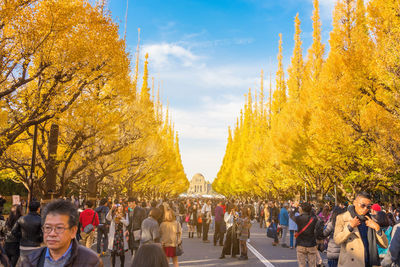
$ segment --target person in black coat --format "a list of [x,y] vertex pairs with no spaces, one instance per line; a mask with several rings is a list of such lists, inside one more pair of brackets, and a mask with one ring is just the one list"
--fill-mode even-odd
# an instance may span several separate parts
[[[276,203],[270,202],[268,208],[270,216],[269,215],[268,222],[270,224],[274,224],[275,226],[276,229],[279,223],[279,215],[280,211],[278,207],[278,203]],[[274,243],[273,241],[272,245],[275,246],[279,244],[279,241],[277,233],[276,233],[274,237]]]
[[[107,250],[108,246],[108,240],[109,224],[106,218],[107,213],[108,215],[109,209],[107,205],[106,207],[107,199],[103,198],[100,202],[100,206],[95,209],[95,212],[97,212],[99,220],[99,224],[97,227],[97,253],[100,254],[104,255]],[[101,247],[102,239],[103,241],[103,251],[102,253]]]
[[6,232],[4,248],[7,255],[9,259],[11,266],[16,266],[18,259],[20,255],[19,243],[19,239],[14,236],[11,231],[12,231],[13,227],[18,220],[22,215],[22,207],[19,205],[14,205],[11,207],[11,211],[9,216],[7,219],[5,227],[6,228]]
[[[298,233],[296,241],[297,243],[297,255],[299,266],[306,266],[305,263],[308,259],[309,266],[316,266],[317,254],[318,252],[317,247],[316,238],[323,236],[323,232],[317,232],[322,230],[318,225],[318,220],[312,211],[312,207],[308,202],[304,202],[299,209],[301,215],[295,216],[294,210],[290,212],[290,218],[297,224],[298,228]],[[299,203],[294,206],[298,207]]]
[[225,242],[220,256],[219,259],[224,259],[226,255],[231,255],[232,258],[236,257],[240,252],[239,242],[238,235],[239,225],[238,223],[239,215],[236,211],[236,208],[234,204],[228,204],[224,215],[224,219],[227,229]]
[[0,215],[2,215],[4,206],[5,203],[7,202],[5,198],[3,198],[3,197],[0,193]]
[[0,266],[9,267],[11,267],[9,260],[1,243],[0,244]]
[[39,247],[43,241],[43,237],[41,225],[41,217],[39,213],[40,211],[40,203],[36,201],[32,201],[29,205],[29,213],[25,216],[19,218],[15,224],[12,229],[12,234],[19,240],[20,244],[20,255],[28,255],[33,250]]
[[136,198],[129,197],[128,201],[128,205],[129,207],[128,211],[129,225],[128,224],[127,230],[129,237],[128,241],[129,245],[129,249],[131,250],[132,256],[133,254],[133,250],[137,250],[139,248],[140,242],[140,235],[138,235],[138,231],[140,231],[143,220],[145,219],[146,213],[144,209],[137,205],[138,201]]

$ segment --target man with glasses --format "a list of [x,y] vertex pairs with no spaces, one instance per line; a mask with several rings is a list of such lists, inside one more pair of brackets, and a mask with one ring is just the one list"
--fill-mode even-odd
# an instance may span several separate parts
[[368,193],[363,192],[356,195],[353,205],[349,206],[347,212],[337,216],[334,234],[334,239],[335,243],[341,246],[338,266],[364,267],[380,266],[380,261],[377,248],[377,243],[383,248],[388,248],[388,240],[386,236],[382,231],[377,223],[372,220],[369,212],[371,208],[371,198]]
[[48,267],[52,266],[56,267],[71,266],[77,267],[84,266],[94,267],[103,266],[102,262],[96,254],[95,252],[83,246],[79,245],[75,238],[78,228],[79,216],[76,207],[69,201],[59,199],[48,204],[43,211],[42,224],[43,224],[42,228],[44,236],[44,242],[47,247],[42,247],[33,251],[30,255],[21,257],[19,266],[25,267],[32,266],[41,266]]

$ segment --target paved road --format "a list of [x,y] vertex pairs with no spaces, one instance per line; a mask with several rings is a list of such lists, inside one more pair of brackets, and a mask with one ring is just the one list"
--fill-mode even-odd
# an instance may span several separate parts
[[[254,267],[261,267],[266,266],[270,267],[274,266],[279,267],[293,267],[297,266],[296,253],[295,249],[283,248],[279,246],[276,247],[272,246],[272,239],[266,237],[264,229],[260,229],[256,223],[251,229],[251,235],[250,246],[255,249],[251,252],[249,249],[249,260],[243,261],[228,256],[224,259],[218,259],[221,253],[222,247],[213,245],[213,243],[204,243],[198,238],[189,239],[185,225],[183,240],[184,254],[179,259],[179,265],[183,267],[190,266],[197,266],[202,267],[215,266]],[[104,266],[111,266],[110,256],[103,257]],[[130,251],[126,257],[125,266],[130,266],[131,260]],[[209,240],[212,240],[213,235],[212,230],[209,236]],[[118,258],[116,266],[120,266]]]

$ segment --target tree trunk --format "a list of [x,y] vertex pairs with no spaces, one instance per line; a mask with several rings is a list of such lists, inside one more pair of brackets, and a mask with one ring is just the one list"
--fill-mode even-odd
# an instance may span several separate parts
[[97,181],[96,176],[94,170],[90,170],[87,187],[88,197],[91,200],[95,200],[97,196]]
[[52,124],[50,129],[50,133],[48,143],[48,157],[46,167],[46,193],[45,198],[47,199],[51,199],[56,192],[56,185],[57,187],[56,178],[57,171],[56,160],[58,144],[59,126],[56,124]]

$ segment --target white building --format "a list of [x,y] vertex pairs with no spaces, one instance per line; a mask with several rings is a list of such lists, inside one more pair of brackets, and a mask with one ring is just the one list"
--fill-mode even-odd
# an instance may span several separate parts
[[190,182],[190,185],[187,194],[200,195],[211,194],[212,192],[212,190],[210,182],[206,181],[203,175],[199,173],[198,173],[196,174],[195,174]]

